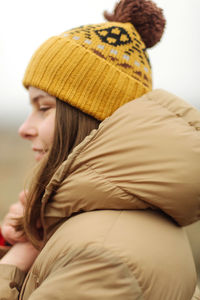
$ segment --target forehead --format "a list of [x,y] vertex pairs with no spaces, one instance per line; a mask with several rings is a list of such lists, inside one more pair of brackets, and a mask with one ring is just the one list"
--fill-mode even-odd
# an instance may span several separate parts
[[45,97],[46,99],[47,97],[50,98],[54,99],[56,98],[50,95],[46,92],[42,90],[35,87],[30,86],[28,89],[30,98],[30,100],[34,100],[41,97],[41,98]]

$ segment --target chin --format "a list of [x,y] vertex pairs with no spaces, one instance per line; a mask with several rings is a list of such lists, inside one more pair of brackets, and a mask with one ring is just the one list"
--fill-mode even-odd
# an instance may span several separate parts
[[38,162],[42,160],[44,158],[45,154],[46,153],[37,153],[36,152],[35,157],[36,162]]

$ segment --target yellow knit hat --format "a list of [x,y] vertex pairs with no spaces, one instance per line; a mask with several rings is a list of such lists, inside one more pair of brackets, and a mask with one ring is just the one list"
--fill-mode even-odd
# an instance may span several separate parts
[[[36,52],[33,56],[29,64],[24,77],[23,83],[25,87],[34,86],[66,102],[99,120],[103,120],[114,112],[119,107],[128,102],[141,96],[152,89],[151,68],[146,50],[147,46],[134,26],[131,22],[122,21],[118,22],[119,16],[123,15],[122,3],[127,10],[127,2],[132,3],[133,7],[139,2],[143,3],[150,2],[155,12],[155,6],[158,11],[162,15],[161,11],[150,1],[129,0],[123,1],[116,6],[114,15],[105,15],[113,21],[100,24],[84,26],[67,31],[58,36],[55,36],[47,40]],[[156,42],[161,38],[162,32],[159,37]],[[129,14],[133,17],[133,11]],[[164,25],[161,26],[163,31]]]

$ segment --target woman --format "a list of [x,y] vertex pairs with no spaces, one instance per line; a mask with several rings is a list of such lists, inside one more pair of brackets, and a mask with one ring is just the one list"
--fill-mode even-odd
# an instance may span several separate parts
[[[105,14],[108,22],[96,25],[85,26],[65,32],[59,36],[50,38],[35,53],[27,69],[24,79],[24,86],[28,89],[32,106],[32,113],[19,130],[20,136],[31,141],[36,160],[40,161],[40,168],[27,193],[22,193],[20,201],[7,217],[2,228],[5,239],[13,245],[0,261],[0,291],[2,299],[81,299],[144,299],[185,300],[192,299],[196,284],[196,273],[189,243],[181,226],[191,224],[200,218],[200,187],[199,182],[200,168],[198,163],[200,156],[200,113],[175,96],[161,90],[151,91],[151,69],[146,49],[156,44],[160,39],[164,30],[165,22],[162,11],[149,1],[129,0],[119,2],[112,15]],[[18,215],[23,217],[18,219],[16,224],[10,227],[10,220]],[[6,230],[6,226],[13,231]]]

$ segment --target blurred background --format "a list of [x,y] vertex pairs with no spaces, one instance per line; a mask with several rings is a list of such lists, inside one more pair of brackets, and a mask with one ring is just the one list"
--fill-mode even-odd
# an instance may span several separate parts
[[[103,22],[102,12],[105,10],[112,11],[116,0],[56,0],[7,0],[1,2],[0,35],[0,191],[0,221],[11,203],[17,201],[18,195],[23,188],[25,180],[29,177],[33,162],[29,144],[19,139],[16,130],[28,114],[30,110],[28,95],[21,83],[26,66],[37,47],[50,36],[59,34],[68,29],[82,25]],[[152,63],[154,88],[162,88],[176,94],[200,109],[200,85],[199,81],[200,61],[199,57],[200,47],[200,20],[199,16],[200,6],[200,0],[177,0],[173,1],[161,0],[155,0],[159,7],[163,8],[167,23],[166,30],[161,42],[149,51],[150,58]],[[200,256],[197,250],[199,228],[196,224],[191,228],[192,234],[192,241],[196,258],[200,260]]]
[[[68,29],[82,25],[103,22],[102,12],[105,10],[112,11],[113,7],[117,0],[75,0],[71,1],[67,0],[7,0],[1,2],[0,35],[0,100],[1,104],[0,115],[0,125],[18,125],[27,114],[29,108],[27,94],[21,83],[25,69],[33,53],[38,47],[42,43],[51,36],[59,34]],[[197,99],[200,94],[199,74],[200,66],[199,54],[200,48],[199,35],[200,37],[200,20],[199,16],[200,6],[200,0],[177,0],[173,1],[159,0],[155,0],[159,7],[163,8],[167,20],[167,24],[165,32],[161,42],[156,46],[149,50],[153,70],[154,88],[163,88],[178,95],[200,108],[200,104]]]

